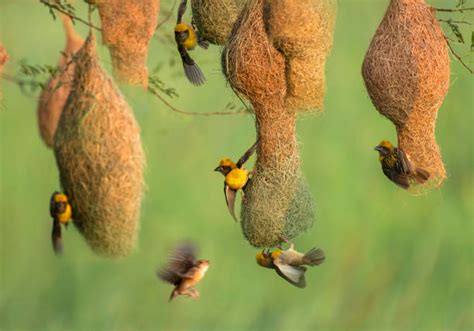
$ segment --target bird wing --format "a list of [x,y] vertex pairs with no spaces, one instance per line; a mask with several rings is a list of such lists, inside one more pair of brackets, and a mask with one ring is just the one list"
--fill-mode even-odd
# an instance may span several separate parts
[[204,75],[198,66],[190,56],[184,46],[178,44],[178,50],[180,54],[183,64],[185,74],[189,81],[194,85],[198,86],[204,83],[205,79]]
[[177,24],[180,24],[182,20],[182,18],[186,10],[187,4],[187,0],[181,0],[178,10],[177,20]]
[[404,174],[410,174],[414,173],[414,170],[411,162],[406,154],[401,149],[397,148],[395,148],[396,155],[397,159],[397,166],[399,173]]
[[235,215],[235,205],[236,191],[232,190],[224,181],[224,192],[225,196],[226,204],[231,215],[236,222],[238,221]]
[[56,191],[51,197],[50,202],[50,213],[51,217],[55,218],[56,217],[55,213],[56,215],[55,208],[55,202],[54,198],[57,193]]
[[292,266],[284,263],[279,259],[275,259],[274,262],[276,273],[293,285],[300,288],[306,288],[306,283],[304,274],[307,269],[303,266]]
[[236,164],[237,168],[241,168],[247,161],[252,155],[255,151],[258,145],[258,139],[244,154],[237,162]]
[[194,267],[196,262],[196,249],[195,245],[189,242],[186,242],[179,245],[174,252],[169,258],[167,266],[159,269],[157,273],[157,276],[164,281],[176,285],[190,269]]
[[63,250],[62,234],[60,222],[56,219],[54,219],[53,222],[52,227],[52,231],[51,236],[53,249],[56,255],[58,255],[62,254]]

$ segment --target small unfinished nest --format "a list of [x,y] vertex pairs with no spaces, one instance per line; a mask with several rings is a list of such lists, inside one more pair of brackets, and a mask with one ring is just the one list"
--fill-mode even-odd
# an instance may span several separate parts
[[437,113],[447,93],[449,86],[450,70],[448,49],[443,32],[434,14],[434,10],[422,0],[392,0],[366,54],[363,66],[363,76],[369,94],[377,110],[395,124],[397,130],[399,147],[406,153],[417,167],[427,170],[430,174],[430,180],[424,184],[412,185],[413,192],[418,193],[440,186],[446,177],[446,173],[435,137],[435,128]]
[[256,172],[245,189],[241,214],[241,224],[244,235],[254,247],[270,247],[280,243],[282,237],[289,240],[309,229],[314,221],[314,207],[311,194],[301,173],[296,136],[296,113],[286,111],[285,104],[286,87],[285,74],[285,60],[282,54],[275,49],[269,40],[264,27],[263,16],[264,0],[249,0],[236,22],[223,54],[223,70],[232,87],[251,101],[255,109],[257,133],[259,141],[257,152]]
[[206,40],[216,45],[224,45],[226,42],[232,29],[232,27],[243,5],[244,1],[240,0],[191,0],[192,11],[193,15],[193,21],[202,37]]
[[284,54],[286,63],[286,72],[287,88],[286,103],[287,109],[294,111],[322,111],[324,107],[324,97],[326,88],[325,81],[325,68],[326,60],[332,48],[337,6],[335,0],[273,0],[266,1],[264,14],[266,18],[266,26],[270,39],[275,47]]
[[40,135],[44,142],[49,147],[53,147],[54,143],[54,137],[58,122],[70,91],[75,68],[75,64],[71,59],[73,54],[77,52],[82,46],[84,41],[74,30],[71,19],[65,15],[61,15],[66,35],[66,44],[61,56],[57,67],[59,74],[48,81],[45,89],[41,93],[38,103],[37,111],[38,123]]
[[143,188],[143,177],[144,157],[141,145],[139,130],[131,109],[112,81],[100,66],[96,53],[94,36],[90,34],[84,45],[78,53],[72,89],[60,119],[55,138],[55,155],[60,174],[61,183],[65,193],[69,196],[72,206],[74,223],[83,235],[94,251],[101,255],[112,257],[120,257],[128,255],[135,245],[139,223],[139,214]]
[[147,65],[148,45],[156,29],[160,2],[159,0],[142,0],[138,1],[130,0],[96,0],[95,2],[98,8],[102,24],[102,37],[111,54],[114,77],[120,82],[133,85],[141,85],[146,88],[148,84],[148,74]]

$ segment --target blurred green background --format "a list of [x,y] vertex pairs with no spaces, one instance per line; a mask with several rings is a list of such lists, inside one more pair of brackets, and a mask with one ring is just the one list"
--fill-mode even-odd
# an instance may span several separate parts
[[[424,196],[414,197],[399,189],[383,176],[373,148],[382,138],[396,140],[394,126],[376,112],[367,95],[360,73],[364,54],[389,0],[349,0],[340,2],[334,48],[327,64],[327,86],[326,109],[323,115],[300,116],[298,132],[304,169],[317,205],[317,222],[311,231],[295,240],[298,249],[306,250],[315,245],[324,248],[328,257],[324,264],[307,272],[308,288],[300,290],[283,281],[271,270],[257,267],[254,257],[256,250],[247,243],[227,212],[222,194],[222,176],[212,171],[223,156],[236,158],[256,139],[252,116],[192,117],[173,113],[156,98],[139,88],[122,88],[134,110],[142,129],[143,145],[147,153],[146,194],[142,207],[139,247],[130,258],[112,261],[95,256],[73,226],[65,232],[65,255],[61,258],[55,257],[50,248],[49,194],[60,187],[53,152],[44,146],[38,135],[35,111],[37,98],[23,94],[13,83],[2,82],[4,93],[0,115],[0,214],[1,230],[0,329],[6,330],[376,330],[474,330],[473,284],[474,154],[473,122],[473,78],[458,62],[452,61],[451,89],[438,115],[437,136],[449,177],[442,189]],[[56,64],[63,45],[63,30],[59,20],[53,20],[46,7],[35,1],[0,0],[0,37],[11,57],[5,72],[15,74],[23,58],[31,64]],[[174,46],[162,40],[172,38],[172,20],[158,31],[160,41],[154,38],[149,54],[149,68],[159,65],[158,75],[181,96],[170,101],[177,107],[190,111],[221,111],[229,101],[238,105],[220,71],[218,46],[207,51],[197,50],[192,54],[209,78],[203,87],[193,87],[184,78]],[[197,286],[202,295],[199,301],[182,298],[166,303],[172,287],[158,281],[154,273],[177,242],[188,237],[200,244],[200,256],[211,260],[211,267],[204,281]],[[453,7],[458,0],[432,1],[437,7]],[[105,68],[110,71],[108,51],[103,46],[100,51]],[[443,14],[445,18],[467,18],[472,22],[472,14]],[[162,20],[173,0],[163,0]],[[77,30],[85,37],[88,28],[78,23]],[[85,7],[77,4],[79,16],[86,17]],[[466,56],[469,47],[460,47],[459,53]]]

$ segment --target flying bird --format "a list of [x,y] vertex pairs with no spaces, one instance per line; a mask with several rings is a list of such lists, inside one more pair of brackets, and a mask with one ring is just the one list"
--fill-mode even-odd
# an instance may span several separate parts
[[186,10],[187,0],[182,0],[178,9],[177,22],[175,28],[175,39],[183,65],[185,74],[189,81],[196,86],[203,84],[205,80],[204,74],[188,53],[188,50],[193,50],[197,44],[206,50],[210,46],[208,42],[202,39],[196,29],[190,24],[182,22],[182,18]]
[[324,251],[318,248],[312,248],[305,254],[299,252],[294,249],[294,245],[290,242],[290,246],[287,250],[277,249],[273,251],[265,250],[256,254],[256,262],[261,266],[267,268],[274,269],[278,275],[293,285],[300,288],[306,287],[305,273],[307,269],[304,265],[315,266],[322,264],[325,259]]
[[174,288],[170,296],[169,301],[180,295],[184,295],[195,299],[199,298],[199,292],[193,287],[203,279],[209,267],[209,260],[196,260],[196,248],[194,244],[187,242],[179,245],[170,257],[167,265],[158,270],[157,275],[162,281],[172,284]]

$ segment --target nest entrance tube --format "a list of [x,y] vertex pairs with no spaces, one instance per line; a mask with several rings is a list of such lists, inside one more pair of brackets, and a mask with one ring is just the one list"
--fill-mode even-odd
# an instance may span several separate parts
[[421,0],[391,0],[384,17],[375,34],[365,57],[362,73],[370,97],[377,110],[394,123],[397,131],[399,147],[407,154],[417,167],[427,170],[430,174],[430,179],[424,184],[413,183],[410,190],[414,193],[422,193],[441,185],[447,176],[435,136],[435,128],[437,113],[448,91],[449,86],[450,70],[448,49],[443,32],[434,14],[434,9]]
[[73,222],[96,253],[110,257],[122,257],[131,253],[135,245],[139,223],[140,207],[143,189],[143,178],[144,156],[141,145],[139,129],[131,109],[112,81],[100,66],[96,52],[95,39],[92,32],[77,55],[75,73],[71,92],[61,116],[55,138],[55,155],[64,192],[68,195],[73,211]]
[[109,50],[111,55],[114,77],[120,82],[133,85],[141,85],[146,88],[148,84],[148,71],[147,67],[148,45],[156,29],[159,12],[160,0],[95,0],[101,19],[103,40]]
[[223,53],[222,62],[224,72],[231,86],[253,103],[256,119],[256,125],[259,142],[257,152],[256,171],[245,189],[241,213],[241,224],[244,235],[251,245],[258,247],[271,247],[279,244],[282,237],[289,240],[308,230],[314,222],[314,203],[306,181],[301,172],[299,155],[296,136],[296,113],[288,111],[285,104],[287,85],[285,74],[285,58],[273,45],[269,39],[264,24],[264,0],[250,0],[243,9],[234,26]]

